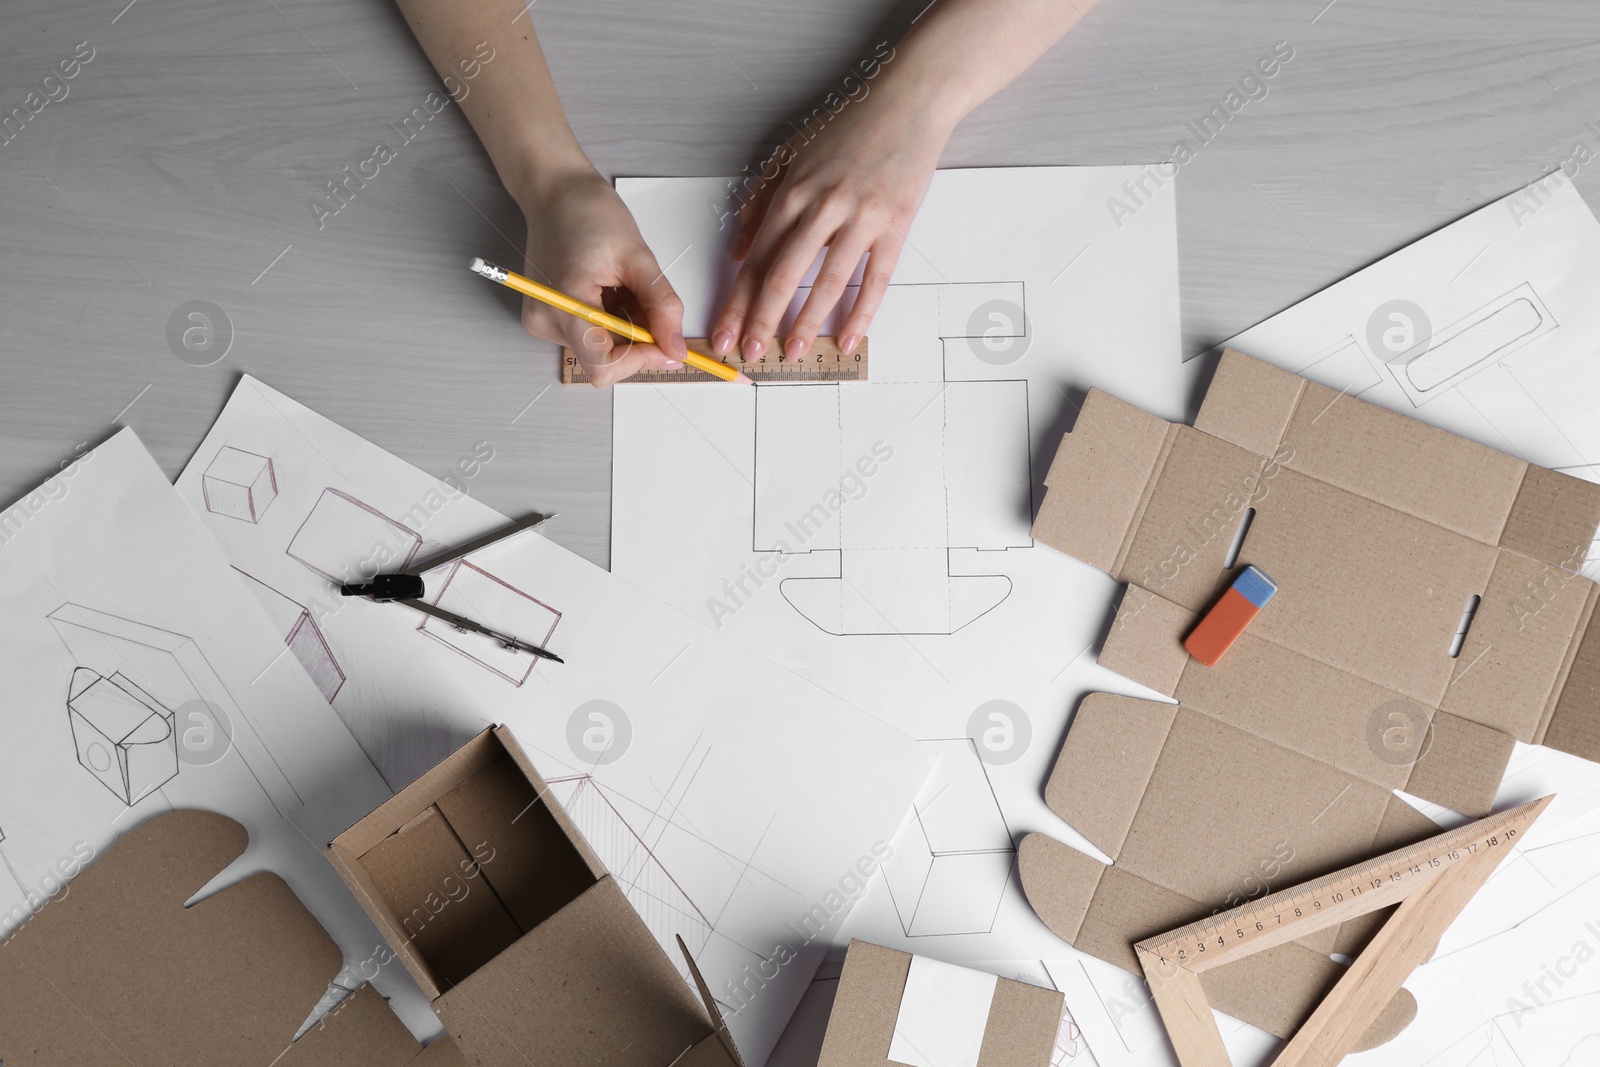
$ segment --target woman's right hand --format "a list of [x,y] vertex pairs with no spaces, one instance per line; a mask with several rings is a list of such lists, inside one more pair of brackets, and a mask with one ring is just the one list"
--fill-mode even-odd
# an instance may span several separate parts
[[529,298],[524,298],[522,322],[529,335],[570,348],[578,356],[593,385],[602,389],[645,368],[677,367],[687,352],[682,333],[683,305],[643,239],[634,218],[610,184],[593,168],[579,168],[545,177],[515,194],[527,222],[524,274],[584,302],[642,323],[658,343],[652,346],[619,341],[609,331]]

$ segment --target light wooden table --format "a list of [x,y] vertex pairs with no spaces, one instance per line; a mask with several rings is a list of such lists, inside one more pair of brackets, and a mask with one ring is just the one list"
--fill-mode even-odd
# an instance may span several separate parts
[[[610,401],[604,393],[555,385],[554,351],[521,333],[512,295],[467,274],[472,254],[517,262],[522,223],[457,109],[449,106],[321,230],[309,205],[346,164],[355,165],[439,83],[393,8],[379,0],[9,0],[0,16],[0,114],[9,114],[82,41],[95,57],[0,149],[0,500],[17,500],[83,442],[129,424],[175,477],[242,373],[251,373],[427,470],[442,473],[478,440],[496,449],[472,491],[501,511],[559,511],[549,535],[601,565],[608,563]],[[1159,162],[1278,40],[1292,45],[1295,58],[1180,172],[1179,225],[1186,352],[1194,353],[1560,164],[1580,139],[1600,151],[1600,5],[1560,0],[1106,0],[1062,45],[966,122],[945,153],[945,166]],[[879,41],[896,38],[923,4],[835,0],[537,0],[531,8],[579,137],[607,175],[734,173],[755,160]],[[234,334],[225,359],[205,368],[180,361],[168,344],[168,318],[191,299],[222,307]],[[1585,168],[1579,190],[1598,188]]]

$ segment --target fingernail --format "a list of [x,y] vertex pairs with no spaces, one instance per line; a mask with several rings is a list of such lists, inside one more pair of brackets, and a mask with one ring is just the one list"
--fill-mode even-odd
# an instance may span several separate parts
[[851,355],[857,343],[858,339],[855,335],[851,334],[843,337],[840,342],[840,350],[843,355]]
[[788,358],[792,359],[796,359],[803,355],[808,347],[803,337],[791,337],[787,342],[785,346],[785,353]]
[[685,358],[687,351],[685,339],[680,332],[674,332],[669,339],[667,353],[674,361],[680,361]]
[[719,330],[714,334],[713,341],[713,350],[715,354],[720,355],[726,354],[730,348],[733,342],[733,336],[728,330]]
[[753,337],[745,340],[743,347],[743,354],[747,360],[759,357],[765,346],[763,342]]

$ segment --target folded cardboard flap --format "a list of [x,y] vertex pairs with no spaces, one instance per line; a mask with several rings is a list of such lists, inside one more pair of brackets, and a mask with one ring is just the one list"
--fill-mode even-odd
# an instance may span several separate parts
[[[738,1067],[745,1067],[742,1057],[734,1043],[718,1005],[703,975],[699,969],[681,935],[674,935],[679,950],[686,963],[695,986],[708,1015],[715,1023],[715,1036],[717,1044],[721,1045],[727,1061]],[[725,1061],[712,1057],[714,1050],[708,1047],[701,1058],[706,1064],[721,1063]],[[685,1063],[683,1067],[694,1067],[694,1063]]]
[[1090,389],[1080,410],[1073,431],[1064,437],[1045,479],[1047,486],[1058,498],[1071,497],[1076,507],[1049,507],[1049,495],[1035,520],[1032,536],[1110,573],[1116,573],[1170,436],[1168,423],[1098,389]]
[[[911,954],[852,939],[845,960],[817,1067],[904,1067],[903,1063],[889,1057],[913,959]],[[975,1067],[1049,1067],[1062,1018],[1064,1001],[1059,992],[1003,978],[995,981]],[[931,1055],[946,1050],[929,1050]]]
[[90,865],[58,896],[0,946],[0,1061],[11,1067],[81,1067],[85,1064],[190,1065],[279,1063],[296,1067],[454,1067],[463,1063],[449,1038],[423,1050],[370,987],[359,991],[297,1043],[290,1042],[341,967],[340,952],[280,878],[258,873],[186,909],[185,902],[242,853],[247,840],[243,827],[221,814],[176,810],[136,827]]
[[1571,572],[1579,570],[1585,561],[1596,527],[1600,522],[1600,485],[1531,464],[1526,466],[1515,500],[1506,519],[1498,541],[1500,546]]
[[483,1065],[522,1064],[526,1058],[594,1064],[738,1066],[739,1060],[713,1001],[697,999],[561,806],[549,801],[546,786],[507,727],[486,730],[331,843],[328,856],[430,999],[445,1026],[471,1062]]
[[1177,706],[1093,692],[1081,701],[1044,791],[1047,805],[1093,844],[1114,859],[1119,855],[1137,814],[1178,711]]
[[525,1062],[653,1067],[666,1067],[694,1045],[717,1042],[703,1007],[613,881],[608,875],[471,975],[446,990],[433,1004],[446,1028],[472,1060],[493,1067],[521,1067]]
[[1590,589],[1583,626],[1564,668],[1561,685],[1552,693],[1550,714],[1541,739],[1543,744],[1600,763],[1600,587]]

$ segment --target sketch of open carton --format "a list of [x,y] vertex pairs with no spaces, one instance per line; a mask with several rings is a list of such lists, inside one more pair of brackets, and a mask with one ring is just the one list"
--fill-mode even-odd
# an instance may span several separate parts
[[[303,804],[283,770],[282,765],[242,711],[194,638],[145,623],[67,602],[46,617],[76,663],[108,678],[120,675],[154,704],[177,718],[176,727],[180,732],[192,719],[185,719],[187,705],[191,714],[201,706],[217,725],[231,730],[224,742],[243,759],[269,796],[282,806]],[[138,800],[139,790],[112,787],[114,792]]]
[[[1005,328],[1021,329],[1022,283],[894,286],[881,317],[883,341],[872,348],[873,380],[867,383],[767,387],[756,392],[754,550],[782,555],[804,554],[804,574],[790,574],[779,585],[790,604],[823,631],[844,634],[954,634],[1007,599],[1011,580],[977,553],[1032,546],[1026,523],[1032,510],[1027,384],[1003,363],[989,362],[985,336]],[[984,311],[989,304],[1016,308],[1011,327],[997,326]]]
[[72,674],[67,704],[78,762],[129,807],[170,780],[178,774],[174,713],[118,671],[106,677],[87,667],[77,667]]
[[[1096,692],[1079,704],[1045,791],[1046,804],[1113,861],[1110,865],[1040,833],[1022,839],[1018,865],[1024,890],[1042,921],[1076,948],[1138,973],[1132,942],[1233,906],[1241,891],[1254,896],[1433,835],[1438,827],[1397,795],[1398,791],[1474,816],[1490,812],[1516,741],[1600,761],[1600,588],[1575,573],[1600,524],[1600,486],[1527,463],[1228,350],[1224,352],[1193,427],[1172,423],[1092,389],[1050,466],[1037,537],[1129,584],[1099,658],[1100,665],[1177,700],[1170,704]],[[1344,969],[1332,955],[1355,955],[1376,929],[1369,914],[1200,977],[1213,1007],[1282,1037],[1291,1034]],[[1257,566],[1278,583],[1271,602],[1213,667],[1188,655],[1183,640],[1234,577],[1234,564]],[[1387,1040],[1409,1023],[1418,1006],[1402,989],[1367,1032],[1363,1049]]]

